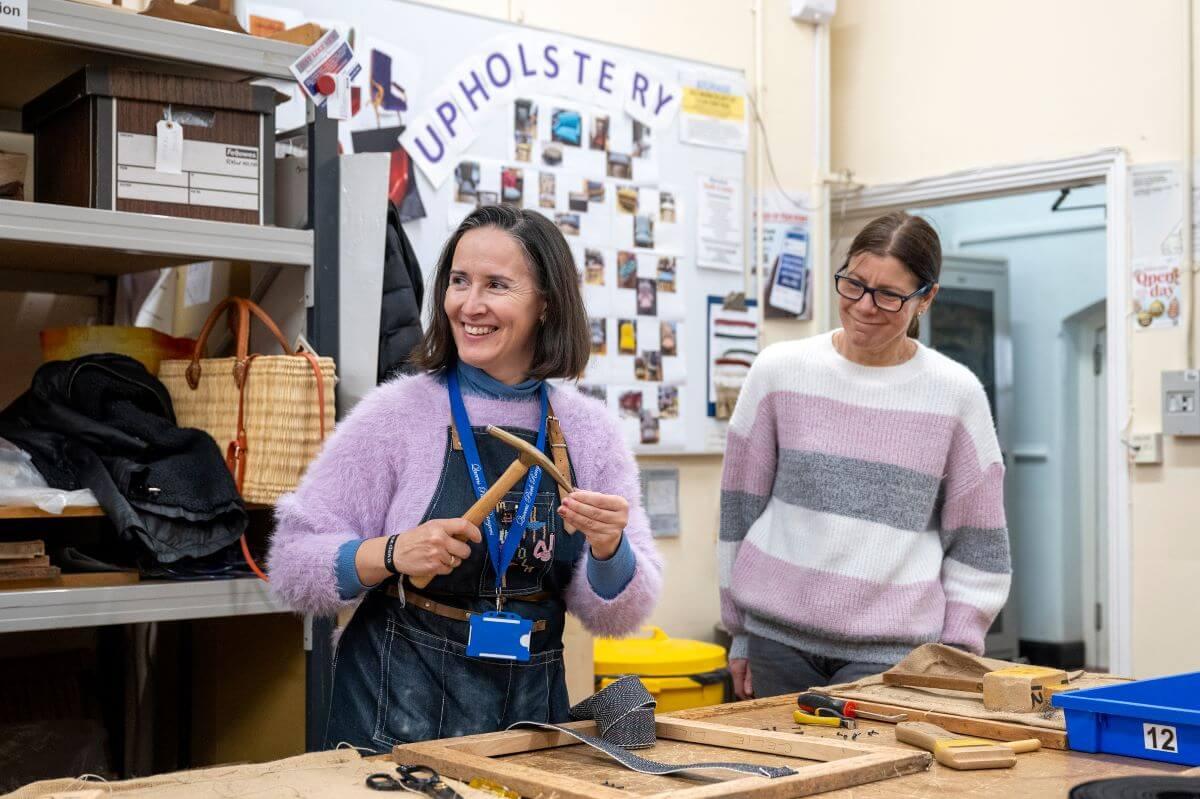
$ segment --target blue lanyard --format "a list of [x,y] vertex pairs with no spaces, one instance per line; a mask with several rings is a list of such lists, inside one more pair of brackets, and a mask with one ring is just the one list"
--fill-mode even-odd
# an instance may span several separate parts
[[[541,467],[535,465],[529,469],[522,497],[513,521],[502,544],[494,510],[484,519],[483,530],[488,546],[489,555],[496,575],[496,588],[498,597],[503,586],[504,576],[521,542],[535,499],[542,472]],[[480,499],[487,491],[488,487],[467,412],[462,399],[456,368],[452,366],[448,371],[448,389],[453,421],[458,432],[475,496]],[[539,451],[545,451],[548,410],[548,392],[544,383],[540,388],[540,423],[536,446]]]

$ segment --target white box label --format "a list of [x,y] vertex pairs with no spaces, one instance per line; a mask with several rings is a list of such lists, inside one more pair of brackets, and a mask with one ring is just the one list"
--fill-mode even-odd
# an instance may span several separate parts
[[117,199],[138,199],[258,211],[260,203],[260,151],[257,147],[198,141],[186,139],[182,142],[182,173],[169,183],[171,190],[164,190],[167,176],[155,172],[157,143],[156,136],[120,132],[118,136],[117,153]]
[[0,28],[7,28],[19,30],[28,30],[28,0],[0,0]]
[[1179,752],[1176,728],[1172,726],[1143,724],[1144,749],[1174,754]]

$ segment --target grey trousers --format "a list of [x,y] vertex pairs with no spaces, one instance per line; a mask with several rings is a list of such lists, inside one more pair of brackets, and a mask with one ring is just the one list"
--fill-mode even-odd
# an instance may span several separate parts
[[850,682],[884,671],[894,665],[844,661],[813,654],[752,634],[749,638],[748,658],[754,695],[759,698],[801,692],[810,688]]

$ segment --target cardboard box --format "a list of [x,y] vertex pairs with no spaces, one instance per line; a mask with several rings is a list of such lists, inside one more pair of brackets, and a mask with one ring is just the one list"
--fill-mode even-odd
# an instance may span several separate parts
[[[29,102],[23,110],[23,128],[34,135],[35,194],[39,202],[238,223],[273,224],[274,158],[274,110],[277,94],[269,87],[101,67],[88,66]],[[182,173],[174,174],[156,168],[157,123],[168,118],[182,126]]]

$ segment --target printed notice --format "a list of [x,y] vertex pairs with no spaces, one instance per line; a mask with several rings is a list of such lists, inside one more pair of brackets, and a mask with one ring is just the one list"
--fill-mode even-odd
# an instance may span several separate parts
[[28,0],[0,0],[0,28],[6,28],[20,30],[28,30]]
[[156,170],[157,141],[155,136],[122,132],[118,135],[116,195],[118,199],[131,199],[247,210],[258,210],[260,206],[260,151],[258,147],[183,139],[181,171],[177,174]]
[[697,216],[697,266],[741,273],[744,268],[744,255],[743,210],[741,198],[741,180],[716,177],[700,177]]
[[1138,329],[1172,328],[1178,326],[1183,312],[1180,269],[1176,259],[1168,257],[1134,259],[1132,277],[1133,308]]
[[748,126],[746,114],[746,94],[744,84],[727,79],[698,73],[683,74],[682,99],[680,113],[680,141],[691,144],[741,151],[746,151],[748,142]]

